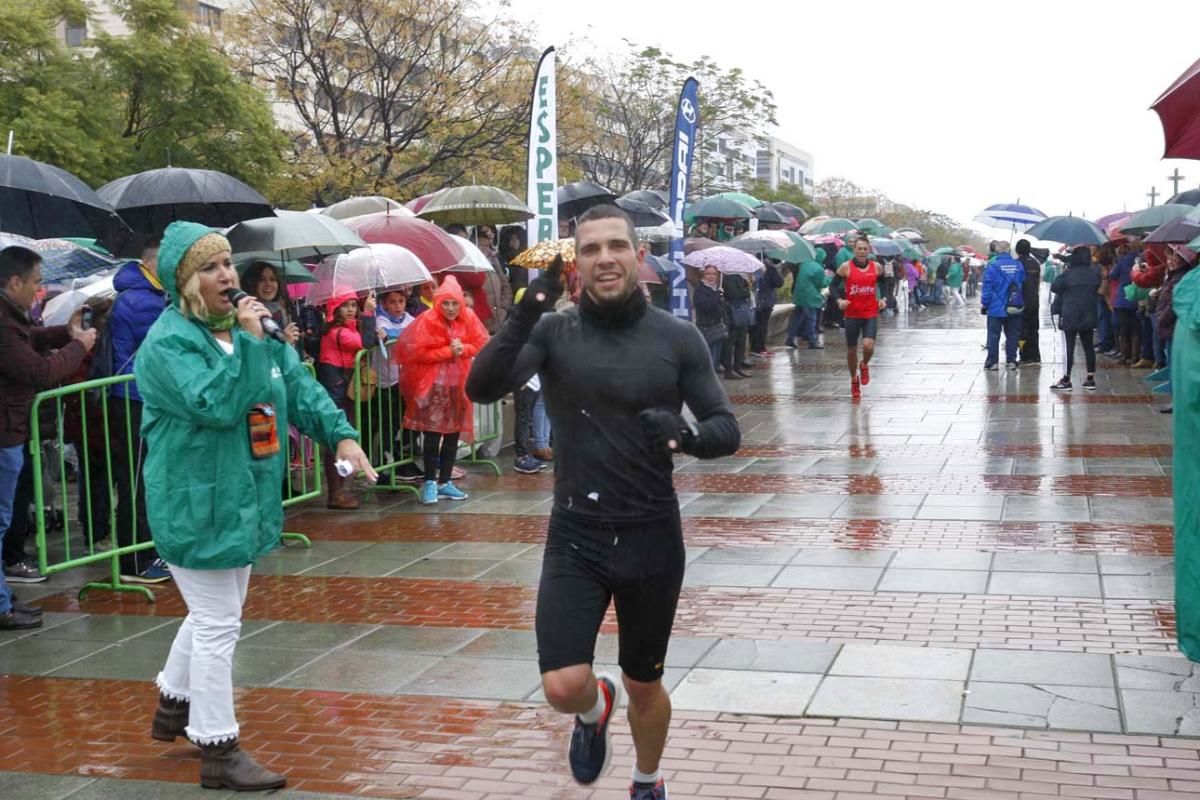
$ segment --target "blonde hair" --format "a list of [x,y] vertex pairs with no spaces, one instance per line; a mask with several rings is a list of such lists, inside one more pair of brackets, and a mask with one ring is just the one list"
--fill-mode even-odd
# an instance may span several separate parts
[[[200,271],[192,273],[184,285],[179,288],[179,306],[184,315],[191,318],[206,320],[210,312],[200,293]],[[239,280],[235,270],[234,285],[240,287]]]

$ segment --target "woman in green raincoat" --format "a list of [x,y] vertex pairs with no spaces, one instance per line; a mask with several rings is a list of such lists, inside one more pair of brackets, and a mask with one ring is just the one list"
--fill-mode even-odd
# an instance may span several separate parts
[[246,296],[235,307],[224,293],[238,285],[228,241],[216,231],[195,223],[175,221],[166,230],[159,250],[159,276],[172,302],[153,325],[139,350],[134,372],[145,404],[141,431],[148,448],[144,471],[148,520],[159,554],[168,564],[189,610],[156,683],[161,695],[150,735],[168,742],[184,734],[201,747],[201,785],[245,791],[282,787],[286,779],[261,767],[239,747],[232,688],[232,659],[253,562],[280,545],[283,519],[281,490],[285,467],[279,443],[291,423],[372,479],[376,476],[357,442],[357,433],[324,390],[304,369],[294,348],[264,336],[261,319],[270,313],[258,300]]

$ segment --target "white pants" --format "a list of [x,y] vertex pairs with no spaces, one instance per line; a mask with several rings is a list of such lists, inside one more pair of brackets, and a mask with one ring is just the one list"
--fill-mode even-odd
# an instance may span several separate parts
[[965,306],[965,298],[964,298],[961,286],[959,287],[950,289],[952,299],[957,306]]
[[155,681],[162,693],[173,699],[190,701],[190,716],[186,732],[189,739],[200,744],[212,744],[238,737],[239,730],[234,711],[232,673],[233,653],[240,634],[242,610],[246,597],[251,567],[217,570],[193,570],[169,564],[174,579],[184,599],[189,611],[177,634],[164,667]]

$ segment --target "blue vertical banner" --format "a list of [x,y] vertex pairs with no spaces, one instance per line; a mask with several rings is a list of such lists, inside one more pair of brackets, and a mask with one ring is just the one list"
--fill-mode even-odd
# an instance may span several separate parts
[[681,92],[677,110],[669,187],[669,208],[674,229],[670,246],[670,257],[677,269],[671,274],[671,312],[676,316],[690,320],[691,310],[684,262],[684,209],[688,193],[696,140],[696,132],[699,122],[698,81],[690,76],[685,82]]

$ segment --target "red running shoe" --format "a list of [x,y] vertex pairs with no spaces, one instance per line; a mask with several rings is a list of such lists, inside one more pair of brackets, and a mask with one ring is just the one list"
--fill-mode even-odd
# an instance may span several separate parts
[[851,385],[851,393],[852,399],[860,399],[862,395],[860,384],[860,382],[856,380],[852,380]]
[[861,362],[860,366],[861,384],[864,386],[869,384],[870,380],[870,375],[868,365],[866,362]]

